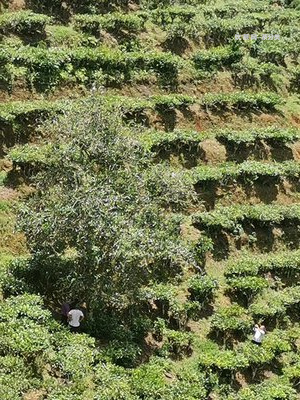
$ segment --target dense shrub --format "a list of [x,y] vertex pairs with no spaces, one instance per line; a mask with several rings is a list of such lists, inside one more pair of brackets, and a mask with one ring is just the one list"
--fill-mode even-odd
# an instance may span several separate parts
[[212,318],[211,325],[212,330],[225,333],[226,332],[230,333],[231,332],[237,332],[244,333],[249,331],[252,324],[252,320],[245,311],[245,309],[236,304],[234,304],[226,308],[222,308],[216,311]]
[[[95,305],[101,292],[101,302],[106,305],[106,313],[124,313],[136,300],[138,289],[153,280],[167,280],[182,269],[186,263],[195,264],[192,253],[180,239],[178,222],[165,217],[158,198],[149,192],[141,170],[148,164],[148,156],[135,140],[121,127],[121,116],[117,108],[109,109],[94,100],[85,100],[70,113],[51,125],[52,133],[57,137],[56,150],[53,154],[54,164],[37,179],[37,192],[23,208],[20,217],[20,227],[24,230],[32,256],[30,263],[34,269],[39,268],[39,281],[41,289],[44,293],[57,293],[84,298]],[[75,169],[79,173],[74,176],[69,173]],[[68,269],[62,270],[64,262]]]
[[203,275],[205,276],[198,276],[192,277],[189,281],[189,291],[191,294],[191,298],[202,303],[208,303],[212,300],[216,290],[218,287],[218,282],[214,279],[208,276]]
[[31,11],[21,11],[19,12],[9,13],[5,13],[0,16],[0,34],[6,35],[10,33],[30,36],[37,35],[44,33],[45,26],[51,22],[51,18],[47,16],[39,14],[32,13]]

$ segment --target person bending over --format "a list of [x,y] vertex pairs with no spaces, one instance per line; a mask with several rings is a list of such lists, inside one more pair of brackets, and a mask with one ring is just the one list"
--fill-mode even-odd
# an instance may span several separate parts
[[81,322],[84,318],[84,314],[83,313],[79,308],[75,307],[73,308],[75,309],[71,309],[68,314],[68,319],[69,327],[71,331],[76,333],[80,332],[80,326]]
[[254,335],[252,341],[254,343],[258,345],[261,345],[263,340],[266,333],[266,329],[264,325],[260,325],[260,326],[256,324],[254,328]]

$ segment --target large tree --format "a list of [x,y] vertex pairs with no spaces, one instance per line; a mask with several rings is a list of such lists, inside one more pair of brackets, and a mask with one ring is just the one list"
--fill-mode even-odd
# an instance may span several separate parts
[[167,281],[171,277],[181,273],[183,266],[195,263],[192,253],[181,242],[179,223],[168,207],[172,203],[177,205],[189,200],[190,194],[188,186],[178,181],[175,173],[164,176],[161,168],[151,167],[151,158],[140,145],[137,139],[138,129],[125,127],[119,107],[105,106],[103,101],[93,98],[80,102],[70,111],[47,124],[44,128],[52,140],[52,150],[48,167],[36,176],[36,192],[24,206],[20,215],[20,227],[25,233],[31,255],[30,276],[39,291],[49,295],[80,298],[94,304],[99,301],[114,309],[122,308],[135,303],[140,288],[152,281]]

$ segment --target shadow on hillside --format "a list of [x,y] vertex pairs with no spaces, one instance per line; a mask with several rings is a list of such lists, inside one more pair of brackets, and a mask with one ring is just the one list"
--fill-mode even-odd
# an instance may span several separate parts
[[79,0],[57,0],[45,1],[41,2],[40,0],[25,0],[26,7],[38,13],[42,13],[53,16],[59,21],[65,22],[70,20],[71,16],[76,13],[80,14],[89,13],[95,14],[96,13],[106,13],[118,10],[129,11],[129,0],[103,0],[99,1],[89,0],[85,1]]
[[181,56],[188,50],[190,46],[188,40],[182,37],[173,37],[175,38],[167,39],[163,44],[163,49],[166,51],[170,51],[175,54]]

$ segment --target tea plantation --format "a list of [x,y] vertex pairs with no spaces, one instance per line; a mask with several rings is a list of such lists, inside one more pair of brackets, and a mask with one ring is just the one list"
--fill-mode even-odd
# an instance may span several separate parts
[[[300,400],[300,9],[299,0],[0,0],[0,400]],[[61,304],[74,301],[84,306],[86,313],[80,332],[75,334],[61,322]],[[266,326],[266,334],[260,346],[252,342],[255,324]]]

